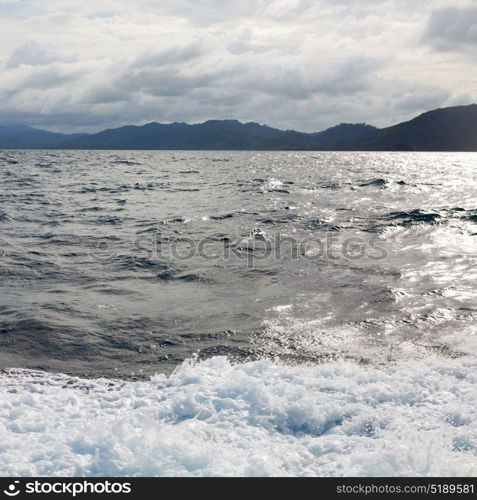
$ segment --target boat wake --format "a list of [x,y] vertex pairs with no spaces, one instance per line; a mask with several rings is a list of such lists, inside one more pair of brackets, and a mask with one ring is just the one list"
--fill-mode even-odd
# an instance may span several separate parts
[[477,362],[475,355],[475,337],[469,335],[465,342],[448,339],[461,356],[451,358],[430,354],[425,359],[396,362],[379,367],[337,360],[311,366],[290,366],[269,360],[233,364],[224,357],[216,357],[200,362],[194,359],[183,363],[171,376],[157,375],[147,381],[125,382],[103,379],[89,380],[33,371],[17,370],[6,372],[0,376],[0,396],[3,402],[0,412],[0,474],[20,476],[312,476],[473,476],[477,470]]

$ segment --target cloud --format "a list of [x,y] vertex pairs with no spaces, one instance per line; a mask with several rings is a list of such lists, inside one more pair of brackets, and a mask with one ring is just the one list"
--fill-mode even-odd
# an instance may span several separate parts
[[459,8],[452,7],[435,10],[431,15],[424,37],[427,40],[438,50],[462,50],[462,46],[472,47],[474,51],[477,44],[477,7]]
[[167,65],[183,63],[199,57],[204,54],[205,49],[200,42],[197,42],[184,45],[177,45],[165,48],[161,50],[153,49],[149,48],[144,52],[136,57],[134,59],[129,65],[129,69],[133,70],[137,68],[165,66]]
[[[446,0],[292,0],[139,0],[103,0],[100,8],[96,0],[57,0],[53,2],[22,0],[0,6],[0,122],[12,122],[70,130],[92,130],[130,123],[153,121],[200,121],[212,118],[234,118],[257,121],[284,128],[316,131],[343,121],[365,121],[382,126],[406,119],[427,109],[465,100],[477,100],[477,92],[469,78],[468,48],[473,44],[472,9],[463,12],[464,4],[451,8]],[[452,47],[452,58],[438,47]]]
[[7,59],[5,63],[6,68],[16,68],[22,65],[28,65],[32,66],[45,65],[61,60],[67,62],[73,60],[70,58],[62,58],[44,46],[35,42],[30,42],[15,49]]

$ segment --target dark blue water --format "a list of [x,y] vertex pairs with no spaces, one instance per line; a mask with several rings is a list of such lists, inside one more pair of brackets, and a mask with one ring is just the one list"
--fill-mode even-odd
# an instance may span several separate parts
[[197,352],[201,358],[223,354],[236,361],[274,357],[294,363],[315,363],[337,356],[375,364],[437,350],[446,356],[459,356],[443,340],[448,333],[476,331],[477,155],[432,153],[337,153],[18,151],[0,151],[0,368],[36,368],[85,376],[134,377],[168,371]]

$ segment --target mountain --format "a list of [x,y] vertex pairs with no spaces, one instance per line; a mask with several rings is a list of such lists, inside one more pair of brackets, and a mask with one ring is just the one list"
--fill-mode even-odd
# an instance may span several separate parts
[[22,125],[11,125],[13,126],[0,125],[0,148],[19,148],[17,149],[30,148],[55,147],[64,142],[68,135],[55,133],[50,132]]
[[204,150],[358,150],[445,151],[477,151],[477,104],[439,109],[424,113],[409,121],[381,129],[362,123],[355,124],[343,123],[318,133],[306,133],[289,130],[284,131],[253,122],[245,123],[235,120],[211,120],[197,124],[176,123],[162,124],[154,122],[139,126],[125,126],[92,134],[59,134],[25,126],[0,126],[0,148],[32,149],[37,148],[68,149],[95,149]]
[[201,149],[236,150],[277,150],[328,149],[338,141],[345,140],[375,129],[371,125],[359,124],[342,124],[322,132],[312,134],[293,131],[284,131],[252,122],[242,123],[236,120],[210,120],[203,123],[190,125],[183,123],[161,124],[153,122],[142,126],[127,126],[115,129],[110,129],[94,134],[85,135],[64,142],[63,147],[83,149],[172,149],[195,150]]
[[342,124],[332,127],[324,131],[312,134],[316,139],[323,147],[327,145],[332,148],[341,141],[348,140],[358,137],[366,133],[371,133],[378,130],[376,127],[363,123],[357,124],[342,123]]
[[363,150],[446,151],[477,151],[477,104],[444,108],[424,113],[413,119],[390,127],[375,130],[357,137],[344,139],[337,145],[338,149]]
[[68,147],[95,149],[255,149],[260,148],[263,142],[270,138],[278,137],[284,133],[280,130],[252,123],[243,124],[235,120],[210,120],[204,123],[191,125],[184,123],[161,124],[153,122],[142,126],[127,126],[115,129],[111,129],[66,141],[64,145]]
[[77,134],[69,135],[49,132],[25,126],[0,126],[0,148],[15,148],[22,149],[41,148],[64,149],[89,149],[164,150],[168,149],[199,150],[211,149],[226,150],[277,150],[330,149],[338,140],[344,140],[374,129],[372,126],[363,124],[342,124],[322,132],[312,134],[293,131],[285,131],[252,122],[245,123],[235,120],[210,120],[203,123],[195,124],[178,123],[162,124],[154,122],[141,126],[125,126],[113,129],[109,129],[93,134]]

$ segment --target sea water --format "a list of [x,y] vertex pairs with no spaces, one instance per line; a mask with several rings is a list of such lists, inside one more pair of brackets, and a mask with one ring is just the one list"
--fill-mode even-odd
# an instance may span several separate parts
[[0,369],[0,475],[473,475],[477,473],[476,298],[477,257],[476,154],[410,153],[63,151],[0,151]]

